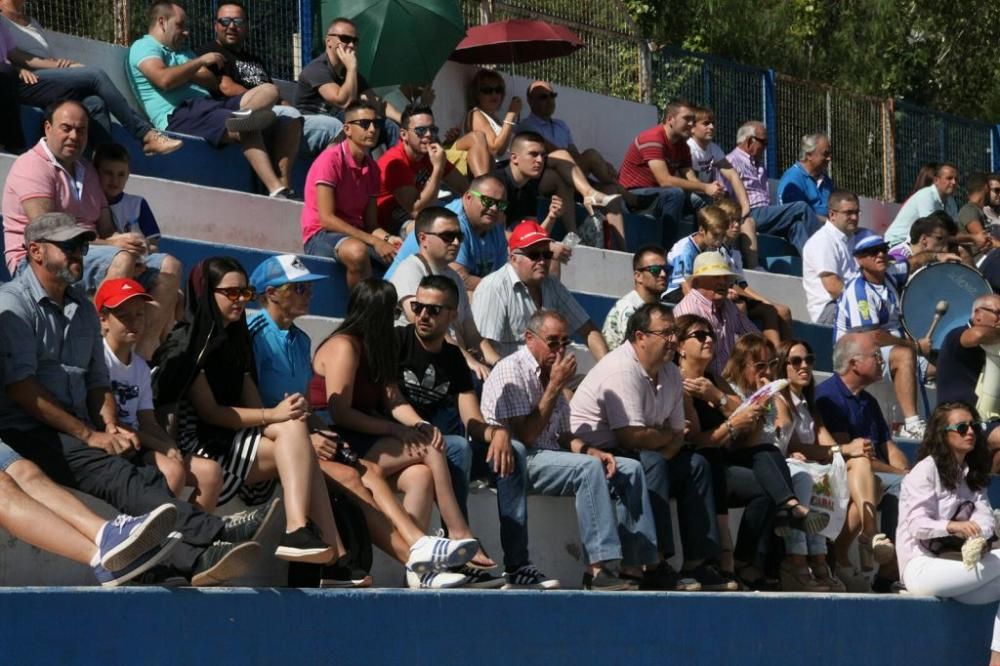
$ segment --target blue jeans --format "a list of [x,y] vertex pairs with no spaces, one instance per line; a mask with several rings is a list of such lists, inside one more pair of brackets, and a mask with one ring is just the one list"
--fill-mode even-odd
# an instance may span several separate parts
[[[632,458],[616,457],[617,469],[612,479],[607,480],[602,462],[592,456],[564,451],[532,449],[526,455],[528,488],[532,493],[557,496],[574,495],[578,524],[586,562],[590,564],[620,559],[624,566],[652,565],[659,561],[656,538],[657,530],[641,464]],[[526,514],[521,523],[526,525]]]
[[756,224],[757,232],[783,237],[796,247],[800,255],[808,238],[818,229],[820,225],[815,215],[806,203],[800,201],[782,205],[763,206],[751,209],[750,213]]
[[640,208],[632,212],[653,216],[660,225],[664,245],[668,247],[673,241],[680,223],[685,213],[692,214],[697,210],[705,206],[705,202],[702,198],[686,192],[680,188],[672,187],[663,188],[657,187],[650,188],[637,188],[629,190],[640,198]]
[[880,514],[881,531],[887,535],[895,543],[899,509],[899,498],[903,476],[898,474],[883,472],[876,472],[875,476],[881,481],[885,493],[878,507]]
[[[112,245],[91,245],[84,258],[82,282],[87,293],[94,294],[106,277],[112,262],[117,255],[124,250]],[[135,279],[148,291],[152,290],[160,273],[163,261],[168,256],[163,253],[151,253],[146,256],[144,261],[145,269]]]
[[[825,555],[828,549],[826,537],[820,534],[807,534],[801,530],[794,529],[787,531],[784,539],[786,553],[797,555]],[[799,503],[808,507],[811,501],[813,485],[813,476],[800,468],[797,472],[793,464],[789,466],[792,474],[792,486]]]
[[22,460],[22,457],[0,440],[0,472],[5,472],[11,465],[20,460]]
[[115,117],[130,134],[141,141],[144,135],[152,128],[151,124],[132,108],[105,72],[93,67],[81,67],[38,70],[34,72],[40,82],[31,86],[22,86],[19,93],[23,103],[44,107],[56,100],[65,98],[63,91],[69,91],[69,98],[81,101],[94,123],[90,128],[90,145],[96,145],[112,141],[111,130],[111,116]]
[[[314,157],[324,150],[341,133],[343,126],[342,121],[332,116],[324,114],[301,114],[303,121],[303,141],[300,145],[300,154],[309,157]],[[284,109],[291,109],[297,111],[292,107],[281,107],[275,106],[275,111],[280,115],[287,115],[292,116],[290,112],[284,111]]]
[[670,460],[653,451],[639,451],[639,457],[643,468],[656,526],[656,534],[659,548],[665,559],[672,557],[676,551],[673,541],[672,518],[669,503],[671,496],[676,500],[680,532],[685,560],[717,560],[721,553],[712,480],[711,468],[707,460],[699,453],[683,450]]

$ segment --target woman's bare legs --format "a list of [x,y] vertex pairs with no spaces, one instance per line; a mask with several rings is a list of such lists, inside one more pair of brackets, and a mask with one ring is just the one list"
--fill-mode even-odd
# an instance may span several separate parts
[[434,504],[434,485],[432,473],[425,464],[415,464],[408,467],[389,479],[395,489],[403,494],[402,506],[422,531],[427,533],[430,524],[431,514]]

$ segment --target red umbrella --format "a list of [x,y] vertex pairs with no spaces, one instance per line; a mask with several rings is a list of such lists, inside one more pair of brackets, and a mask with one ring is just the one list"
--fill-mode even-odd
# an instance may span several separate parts
[[478,25],[468,29],[466,36],[458,45],[450,57],[452,61],[468,64],[510,64],[530,62],[569,55],[584,45],[578,36],[566,27],[536,20],[514,19],[506,21]]

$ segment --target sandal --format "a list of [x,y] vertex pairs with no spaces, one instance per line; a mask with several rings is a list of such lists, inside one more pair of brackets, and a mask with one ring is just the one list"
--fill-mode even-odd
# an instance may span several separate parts
[[895,557],[896,551],[893,543],[884,533],[880,533],[871,538],[870,546],[875,562],[881,565],[890,563]]
[[779,569],[780,573],[781,590],[791,592],[829,592],[831,588],[814,579],[810,568],[806,565],[796,567],[786,562],[782,562]]
[[835,575],[827,564],[818,564],[809,566],[815,579],[822,585],[828,587],[830,592],[835,593],[846,593],[847,589],[845,583]]
[[494,569],[497,567],[497,563],[489,556],[480,542],[479,543],[479,548],[475,556],[464,565],[474,569],[485,571]]
[[[830,518],[828,513],[810,510],[799,503],[791,506],[784,506],[779,509],[774,521],[774,531],[776,535],[784,537],[790,529],[797,529],[803,531],[807,534],[815,534],[821,531],[828,525]],[[801,507],[806,510],[804,514],[795,512],[796,507]]]

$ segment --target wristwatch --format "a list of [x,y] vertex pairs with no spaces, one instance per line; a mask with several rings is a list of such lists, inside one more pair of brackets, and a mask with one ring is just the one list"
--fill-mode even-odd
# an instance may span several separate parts
[[838,444],[831,447],[831,461],[833,460],[835,456],[839,453],[841,453],[842,447]]

